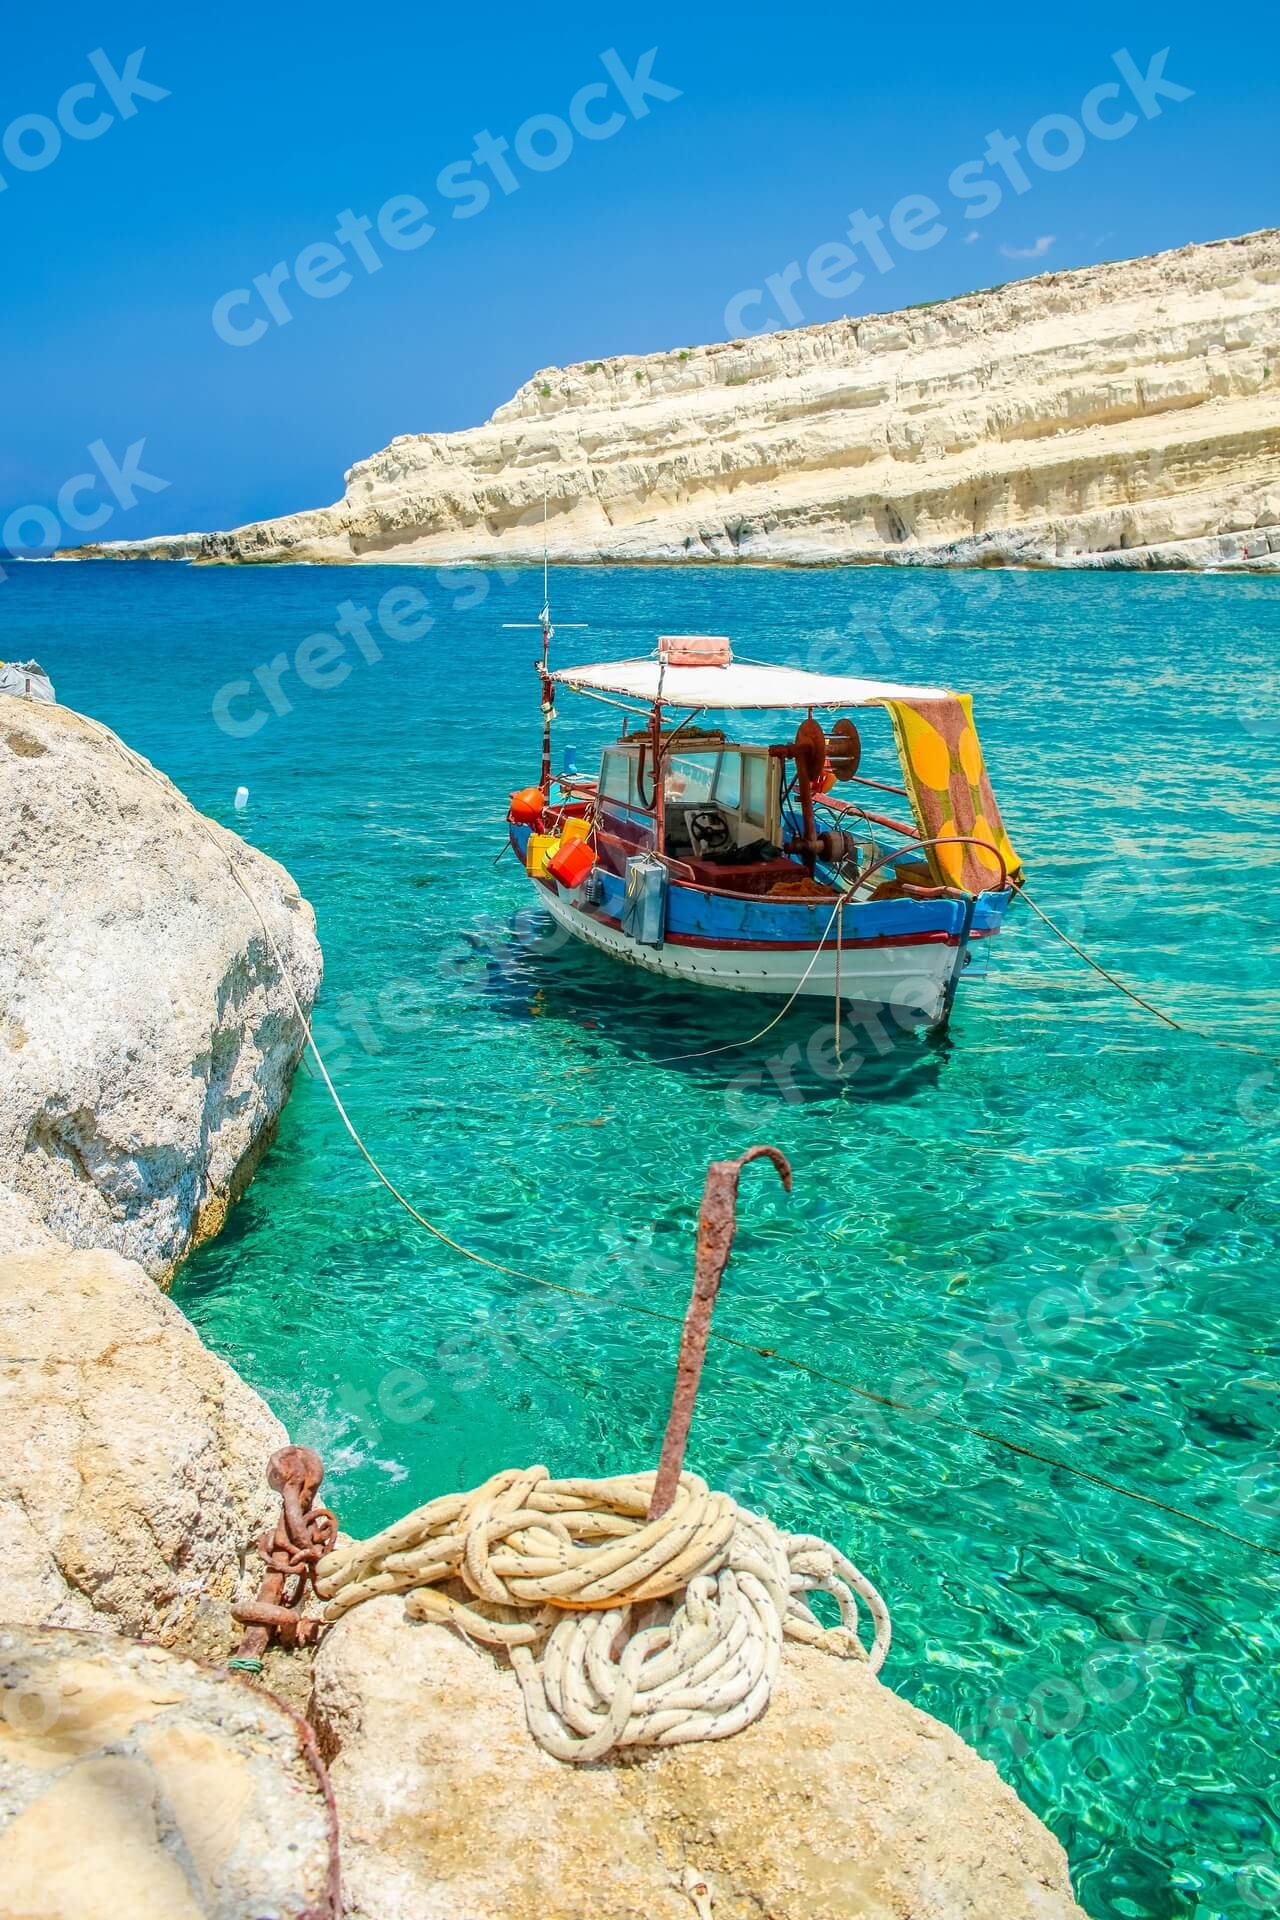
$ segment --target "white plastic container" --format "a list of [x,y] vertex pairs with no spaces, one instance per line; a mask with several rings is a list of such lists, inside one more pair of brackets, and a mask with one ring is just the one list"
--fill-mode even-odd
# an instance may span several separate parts
[[665,863],[652,854],[644,853],[627,859],[625,878],[625,898],[622,919],[622,932],[641,944],[657,947],[664,945],[668,872]]

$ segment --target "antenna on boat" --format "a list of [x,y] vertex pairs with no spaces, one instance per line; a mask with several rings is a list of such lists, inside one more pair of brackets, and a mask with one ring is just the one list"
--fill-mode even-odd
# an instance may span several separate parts
[[[540,630],[542,641],[541,660],[534,663],[541,682],[542,694],[543,738],[540,785],[544,793],[549,793],[551,774],[551,725],[554,708],[554,683],[551,678],[549,666],[550,644],[556,630],[552,623],[549,598],[548,512],[548,491],[544,486],[543,505],[543,605],[537,621],[529,623],[503,622],[504,630]],[[585,630],[588,623],[566,623],[566,630]]]

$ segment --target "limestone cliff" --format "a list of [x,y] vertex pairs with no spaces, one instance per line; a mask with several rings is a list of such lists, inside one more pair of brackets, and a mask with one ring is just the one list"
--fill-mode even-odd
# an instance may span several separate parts
[[232,561],[522,562],[541,554],[544,489],[548,498],[551,554],[561,561],[718,560],[1118,566],[1278,566],[1280,551],[1280,229],[1133,260],[1049,274],[936,304],[643,357],[626,356],[538,373],[483,426],[458,433],[405,435],[351,469],[338,504],[220,533],[85,548],[83,554]]

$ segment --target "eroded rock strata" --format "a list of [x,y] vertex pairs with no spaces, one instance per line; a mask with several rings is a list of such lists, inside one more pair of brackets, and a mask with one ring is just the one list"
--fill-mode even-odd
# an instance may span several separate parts
[[344,497],[333,506],[214,533],[83,548],[83,554],[227,561],[522,562],[541,556],[544,491],[552,557],[564,561],[744,560],[799,563],[1000,564],[1105,567],[1272,567],[1280,565],[1280,229],[1120,262],[1041,276],[928,306],[640,357],[625,355],[536,374],[482,426],[458,433],[404,435],[348,472]]

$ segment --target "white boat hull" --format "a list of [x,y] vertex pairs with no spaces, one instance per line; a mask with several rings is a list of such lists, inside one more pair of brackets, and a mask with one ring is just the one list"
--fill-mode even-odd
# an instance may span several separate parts
[[538,898],[564,932],[628,964],[688,984],[763,996],[833,1002],[837,996],[847,1005],[886,1008],[902,1027],[931,1023],[941,1016],[958,954],[957,946],[940,941],[911,944],[845,947],[838,953],[833,939],[815,953],[812,948],[726,949],[669,941],[659,947],[647,946],[577,907],[557,891],[540,886]]

